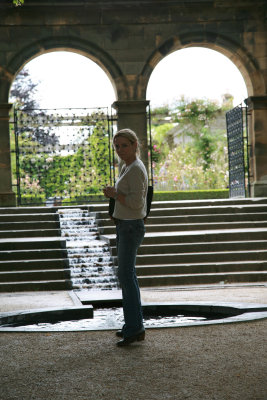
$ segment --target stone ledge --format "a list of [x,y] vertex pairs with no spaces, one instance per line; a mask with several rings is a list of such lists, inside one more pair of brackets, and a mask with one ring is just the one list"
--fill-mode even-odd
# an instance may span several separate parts
[[0,207],[16,207],[16,196],[14,192],[10,192],[6,193],[0,193]]
[[[143,304],[143,309],[144,315],[151,316],[155,315],[168,316],[184,313],[185,315],[192,316],[197,315],[209,318],[201,321],[174,323],[169,322],[156,324],[147,328],[150,329],[155,329],[185,327],[193,327],[206,325],[236,323],[253,321],[267,318],[267,305],[223,303],[206,303],[202,302],[196,303],[178,303],[149,303]],[[36,324],[42,322],[52,322],[85,319],[92,319],[92,327],[72,328],[67,327],[63,328],[53,329],[54,332],[61,331],[72,331],[109,330],[120,329],[119,322],[114,321],[107,325],[99,323],[95,325],[93,317],[93,306],[84,306],[82,307],[75,307],[59,309],[52,309],[6,313],[0,314],[0,332],[30,332],[28,331],[38,332],[38,328],[27,329],[26,324]],[[41,330],[50,332],[51,328],[47,327]],[[19,325],[25,325],[20,327]]]

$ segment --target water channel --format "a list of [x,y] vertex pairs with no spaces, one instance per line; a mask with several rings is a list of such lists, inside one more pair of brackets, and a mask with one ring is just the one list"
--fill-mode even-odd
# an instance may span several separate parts
[[[95,330],[101,330],[120,329],[124,321],[122,307],[112,307],[110,308],[98,308],[94,309],[93,318],[85,318],[77,320],[67,320],[55,322],[41,322],[30,324],[14,324],[12,329],[15,331],[17,330],[30,331],[72,331]],[[144,324],[145,328],[150,328],[171,327],[177,324],[183,325],[203,322],[208,320],[208,318],[203,316],[195,316],[185,315],[178,313],[175,315],[162,315],[154,316],[156,315],[144,316]]]
[[118,289],[118,282],[112,260],[108,244],[99,238],[95,214],[91,213],[87,210],[82,208],[67,208],[58,210],[60,219],[61,235],[66,241],[67,250],[70,266],[73,289],[80,290],[96,289],[103,290],[107,290]]

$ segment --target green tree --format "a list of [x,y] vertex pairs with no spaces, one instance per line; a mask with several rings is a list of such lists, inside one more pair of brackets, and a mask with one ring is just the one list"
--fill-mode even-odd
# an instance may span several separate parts
[[[53,132],[50,126],[45,126],[45,124],[36,124],[37,113],[39,117],[41,112],[36,110],[40,108],[38,101],[36,99],[36,94],[38,90],[39,82],[33,82],[32,78],[28,69],[25,67],[17,75],[12,85],[10,93],[10,100],[17,111],[18,120],[17,127],[17,133],[21,141],[23,136],[27,140],[31,139],[37,141],[43,145],[47,145],[49,144],[54,145],[59,142],[57,137]],[[43,111],[43,117],[45,117],[45,111]]]
[[10,100],[16,108],[23,110],[30,109],[35,109],[39,107],[39,105],[35,97],[38,87],[39,82],[33,82],[32,78],[28,69],[25,66],[17,75],[11,87],[10,96]]
[[[216,102],[205,99],[198,99],[190,101],[182,97],[172,112],[174,118],[174,122],[177,122],[183,124],[189,124],[192,126],[197,128],[202,127],[208,124],[215,118],[216,114],[221,108]],[[191,133],[196,135],[197,130]]]

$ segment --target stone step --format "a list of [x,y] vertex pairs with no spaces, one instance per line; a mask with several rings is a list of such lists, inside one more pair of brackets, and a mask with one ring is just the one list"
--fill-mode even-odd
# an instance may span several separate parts
[[1,207],[0,210],[0,214],[38,214],[42,213],[43,214],[56,213],[58,208],[59,207],[5,207]]
[[[239,282],[254,282],[266,280],[267,248],[267,199],[225,199],[216,200],[153,202],[151,214],[146,224],[147,233],[137,256],[137,273],[141,286],[218,283],[222,281]],[[56,207],[22,207],[18,209],[5,209],[0,215],[0,262],[1,279],[6,282],[0,283],[0,291],[45,290],[62,290],[52,288],[58,280],[57,287],[71,287],[69,264],[66,248],[66,241],[60,238],[59,217]],[[84,209],[98,215],[108,241],[115,255],[115,229],[107,215],[107,202],[95,205],[85,206]],[[72,216],[73,222],[87,223],[88,218]]]
[[66,257],[61,259],[29,260],[6,261],[0,261],[0,271],[6,271],[15,270],[19,271],[26,270],[41,269],[43,270],[48,269],[48,270],[53,268],[56,269],[64,269],[69,267],[69,261]]
[[255,271],[261,272],[266,270],[267,266],[267,261],[254,261],[242,262],[239,261],[235,262],[220,262],[185,264],[170,264],[148,265],[138,265],[136,268],[137,276],[140,277],[140,276],[173,275],[180,274],[178,275],[186,274],[211,273],[218,274],[216,273],[233,272],[257,272]]
[[24,260],[43,259],[45,259],[67,258],[67,250],[61,249],[42,249],[37,250],[20,250],[4,251],[0,251],[0,261]]
[[[263,221],[263,213],[253,213],[247,214],[241,213],[239,214],[220,214],[210,215],[206,214],[202,215],[175,216],[160,216],[156,217],[150,216],[146,221],[146,226],[162,224],[180,224],[212,223],[243,222],[248,221],[252,222],[257,221]],[[100,220],[96,220],[99,227],[109,227],[114,225],[110,219],[104,219]],[[267,220],[267,214],[264,219]]]
[[253,261],[257,260],[262,261],[267,261],[267,250],[252,250],[248,251],[243,251],[221,252],[207,252],[175,254],[153,255],[137,255],[136,260],[136,265],[156,265],[160,264],[181,263],[187,263],[194,264],[192,263],[214,262],[237,261]]
[[189,285],[211,284],[228,283],[238,283],[261,282],[265,282],[267,279],[267,272],[234,272],[230,273],[224,273],[196,274],[192,274],[180,275],[182,274],[155,276],[146,276],[138,277],[140,287],[170,286]]
[[[195,243],[204,242],[208,243],[213,242],[236,241],[246,241],[263,240],[267,240],[267,228],[261,229],[250,229],[242,230],[238,229],[229,231],[230,230],[218,230],[196,231],[177,232],[159,233],[146,233],[144,240],[142,245],[175,244],[178,243]],[[111,247],[116,247],[116,239],[114,234],[106,237],[104,234],[101,238],[109,243]]]
[[70,278],[71,274],[69,266],[69,261],[67,257],[66,242],[61,236],[59,217],[56,209],[38,207],[16,208],[0,209],[0,291],[5,292],[36,290],[69,290],[72,286]]
[[212,207],[211,206],[205,207],[201,206],[197,207],[195,205],[191,207],[163,208],[152,208],[150,216],[161,216],[161,215],[165,216],[178,215],[182,216],[187,215],[191,215],[224,214],[257,213],[263,213],[267,214],[267,204],[252,205],[248,204],[249,205],[233,205],[225,206],[227,205]]
[[214,199],[192,200],[182,200],[160,201],[152,201],[152,208],[186,207],[196,206],[213,207],[227,205],[235,205],[242,206],[247,204],[252,205],[267,204],[267,198],[235,198],[231,199],[227,198],[225,199]]
[[56,229],[56,230],[60,229],[60,225],[59,221],[44,221],[41,220],[37,221],[32,221],[10,222],[0,222],[0,232],[5,230],[7,234],[9,230],[13,232],[17,231],[44,230],[52,230]]
[[62,238],[56,237],[43,237],[41,238],[18,238],[0,239],[0,251],[26,250],[24,251],[30,250],[59,249],[66,249],[66,240]]
[[[196,215],[231,214],[246,214],[263,213],[267,214],[267,200],[266,204],[262,204],[228,205],[222,205],[214,207],[208,206],[196,206],[195,204],[187,207],[165,207],[161,207],[161,203],[158,208],[154,207],[151,210],[149,217],[164,216],[177,216]],[[104,209],[96,212],[97,219],[109,219],[108,210]]]
[[[191,243],[158,244],[157,246],[151,245],[142,245],[138,250],[138,255],[160,254],[181,253],[188,253],[211,252],[222,251],[226,252],[231,251],[263,250],[267,250],[267,240],[258,241],[253,241],[221,242],[213,242]],[[116,256],[116,247],[111,247],[112,256]]]
[[156,233],[156,234],[151,233],[146,235],[144,239],[144,244],[182,243],[193,243],[201,241],[209,243],[215,241],[215,242],[226,241],[238,241],[236,240],[245,241],[260,240],[262,239],[267,240],[267,228],[264,229],[252,229],[242,230],[238,229],[229,231],[230,230],[212,230],[197,232],[199,231],[175,232],[169,232],[165,234]]
[[[137,272],[139,281],[145,278],[146,285],[150,277],[153,285],[172,285],[182,280],[187,284],[191,284],[191,282],[216,283],[226,279],[226,275],[233,281],[261,281],[266,279],[266,275],[262,274],[267,267],[267,199],[228,199],[220,200],[181,201],[165,202],[153,202],[151,212],[146,224],[146,235],[137,257]],[[115,228],[107,213],[107,205],[102,204],[92,208],[98,218],[99,227],[109,239],[113,256],[115,256]]]
[[162,223],[162,219],[168,223],[220,223],[224,222],[224,223],[228,222],[232,223],[233,222],[247,222],[262,221],[263,219],[267,220],[267,214],[259,213],[236,213],[234,214],[208,214],[198,215],[176,216],[170,216],[164,217],[166,216],[157,217],[149,216],[146,223],[151,224]]
[[4,272],[0,272],[0,282],[21,282],[49,280],[55,281],[56,280],[63,280],[70,279],[70,269],[51,269],[49,270],[32,270]]
[[1,210],[0,212],[0,222],[9,222],[16,221],[14,222],[33,221],[58,221],[59,219],[59,215],[55,213],[50,213],[22,214],[1,214]]
[[23,229],[25,230],[18,230],[20,231],[14,230],[0,231],[0,238],[21,238],[40,237],[52,237],[59,236],[60,238],[61,233],[61,229],[35,229],[29,230]]
[[[152,201],[151,209],[157,208],[184,207],[200,206],[213,207],[225,205],[240,205],[242,206],[247,204],[252,205],[267,204],[267,198],[247,198],[243,199],[216,199],[194,200],[184,200],[162,201]],[[104,211],[108,210],[108,202],[90,205],[89,206],[89,210],[93,212]]]
[[[258,228],[267,228],[267,220],[263,221],[247,222],[229,222],[223,223],[225,222],[204,223],[192,224],[194,223],[186,224],[170,224],[166,223],[159,225],[152,225],[146,224],[146,232],[169,232],[186,231],[207,230],[222,229],[220,230],[226,229],[230,230],[235,229]],[[108,227],[99,227],[99,230],[102,235],[108,234],[107,235],[111,234],[115,232],[115,226],[110,226]]]
[[10,292],[33,291],[44,291],[65,290],[70,290],[72,289],[72,285],[71,280],[60,280],[50,281],[44,280],[42,281],[17,282],[4,282],[0,283],[0,292]]

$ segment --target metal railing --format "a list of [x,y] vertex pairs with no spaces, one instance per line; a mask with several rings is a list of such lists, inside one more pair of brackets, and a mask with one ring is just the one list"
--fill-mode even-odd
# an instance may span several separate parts
[[247,108],[240,105],[226,113],[227,136],[228,144],[229,179],[229,185],[230,197],[246,197],[250,196],[250,178],[249,155],[248,127],[247,120]]

